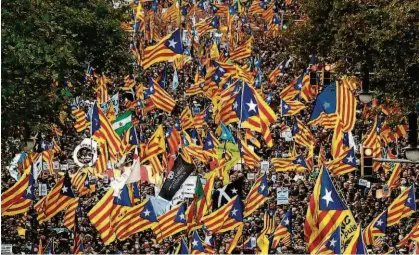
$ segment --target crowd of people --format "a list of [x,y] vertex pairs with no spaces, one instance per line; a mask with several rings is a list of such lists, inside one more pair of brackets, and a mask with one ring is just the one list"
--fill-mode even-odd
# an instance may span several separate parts
[[[319,127],[311,127],[315,142],[313,169],[304,173],[286,172],[276,172],[271,163],[268,171],[269,197],[268,201],[250,216],[244,219],[243,237],[233,252],[253,254],[259,251],[257,247],[250,248],[244,244],[248,239],[257,238],[264,225],[264,213],[267,209],[275,211],[275,223],[279,224],[287,210],[291,208],[293,216],[291,245],[281,245],[270,250],[271,254],[304,254],[308,252],[304,238],[304,223],[308,205],[319,171],[318,156],[321,145],[326,149],[326,159],[331,159],[330,151],[332,130]],[[377,190],[382,189],[392,173],[380,168],[369,188],[359,184],[361,177],[359,170],[344,175],[332,177],[339,194],[351,210],[357,223],[364,228],[377,216],[400,194],[402,186],[407,187],[414,185],[417,199],[419,195],[419,164],[402,164],[399,187],[393,189],[388,197],[377,196]],[[32,206],[25,215],[2,216],[1,226],[3,233],[1,238],[2,244],[13,244],[13,253],[38,253],[41,243],[44,248],[53,246],[53,253],[71,253],[73,249],[73,231],[65,228],[63,219],[64,211],[46,222],[39,224],[36,212]],[[123,241],[116,241],[109,245],[104,245],[97,231],[90,222],[87,213],[104,196],[110,185],[109,181],[97,179],[95,191],[80,198],[81,204],[78,219],[84,247],[83,253],[90,254],[164,254],[173,253],[176,241],[182,233],[157,243],[151,229],[135,234]],[[149,138],[161,123],[165,128],[174,126],[175,120],[186,106],[195,107],[198,113],[211,104],[211,100],[202,95],[186,96],[185,91],[193,82],[197,65],[193,62],[178,70],[179,86],[176,90],[168,89],[169,94],[176,100],[176,106],[170,114],[158,109],[153,110],[144,116],[140,116],[138,110],[134,118],[138,119],[137,132],[142,134],[145,139]],[[292,119],[279,115],[280,91],[293,80],[299,71],[293,69],[292,61],[287,68],[288,72],[278,78],[277,82],[272,84],[264,83],[262,92],[265,98],[272,92],[271,108],[278,114],[278,121],[271,126],[274,147],[269,148],[262,142],[261,148],[254,148],[263,161],[286,156],[295,144],[284,136],[284,127],[292,127]],[[27,124],[16,127],[8,138],[2,139],[1,186],[3,193],[17,181],[10,174],[7,167],[14,156],[24,150],[30,150],[35,134]],[[71,176],[80,169],[72,163],[72,152],[84,137],[90,137],[89,129],[77,134],[73,124],[74,120],[69,113],[67,117],[59,126],[63,131],[63,135],[59,137],[48,131],[43,131],[44,139],[50,142],[54,138],[62,149],[54,158],[58,161],[69,164]],[[413,241],[407,246],[397,247],[398,243],[412,228],[416,223],[418,216],[417,212],[402,220],[398,224],[387,229],[387,233],[377,245],[368,247],[369,254],[383,254],[389,252],[404,254],[412,253],[414,246]],[[265,77],[276,68],[284,54],[280,39],[272,40],[255,36],[254,53],[262,59],[261,70]],[[373,124],[373,120],[362,117],[363,105],[359,101],[357,109],[357,120],[352,134],[358,147]],[[260,165],[252,170],[242,163],[242,167],[229,170],[230,180],[244,177],[243,194],[245,198],[255,181],[248,178],[248,173],[260,173]],[[234,231],[214,235],[216,254],[223,254],[234,236]],[[136,78],[137,82],[146,84],[149,76],[157,78],[164,67],[161,63],[139,74]],[[406,146],[406,140],[403,138],[389,144],[387,149],[400,158],[405,157],[400,149]],[[287,187],[289,191],[289,204],[277,205],[276,189]],[[41,175],[37,182],[47,184],[48,191],[52,189],[61,175]],[[122,77],[110,77],[113,82],[107,85],[110,96],[121,91]],[[154,184],[142,183],[141,195],[144,200],[155,193]],[[203,176],[210,171],[209,166],[201,163],[197,165],[192,175]],[[306,124],[313,107],[309,106],[298,115]],[[217,126],[212,120],[205,125],[215,133]],[[120,92],[120,112],[127,97]],[[223,185],[223,180],[217,177],[215,187],[220,189]],[[307,153],[305,148],[297,145],[296,150],[298,154]],[[168,68],[168,82],[170,85],[173,72],[173,68]],[[36,189],[36,202],[41,198],[38,191],[39,184]],[[290,10],[295,15],[299,15],[297,7]],[[360,170],[360,156],[357,152],[357,165]],[[96,97],[93,93],[87,100]],[[19,229],[26,229],[23,235]],[[133,161],[128,160],[127,166]],[[260,135],[259,140],[264,141]]]

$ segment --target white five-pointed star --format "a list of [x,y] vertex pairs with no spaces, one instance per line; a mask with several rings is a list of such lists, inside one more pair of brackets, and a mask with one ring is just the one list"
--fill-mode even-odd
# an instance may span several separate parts
[[150,211],[147,209],[143,212],[145,216],[149,216],[150,215]]
[[327,193],[321,198],[326,201],[326,206],[330,205],[329,204],[329,202],[334,202],[331,196],[332,196],[332,191],[328,191],[326,187],[325,189],[325,193]]
[[179,217],[184,220],[185,219],[185,215],[184,214],[180,214],[180,216]]
[[265,188],[264,184],[263,183],[260,187],[260,188],[262,192]]
[[212,145],[211,141],[209,141],[207,142],[208,146],[211,146]]
[[225,72],[225,70],[223,68],[219,67],[219,71],[221,72]]
[[297,163],[301,163],[302,162],[301,158],[298,158]]
[[256,113],[256,108],[257,104],[254,103],[252,99],[251,99],[249,103],[245,103],[249,106],[249,108],[248,112],[255,111]]
[[284,220],[285,227],[286,226],[290,225],[289,224],[289,221],[286,217]]
[[214,78],[216,80],[218,80],[219,76],[218,78],[218,75],[215,75]]
[[29,185],[26,191],[27,191],[27,194],[31,194],[31,185]]
[[152,85],[149,90],[151,91],[149,92],[153,92],[154,91],[154,87]]
[[287,109],[290,107],[286,104],[284,104],[284,109],[288,110]]
[[233,188],[232,191],[233,194],[236,194],[237,193],[237,189]]
[[192,138],[192,140],[196,145],[197,141],[197,138]]
[[62,187],[62,192],[65,193],[67,192],[68,188],[65,186]]
[[303,87],[302,86],[300,82],[297,86],[299,88]]
[[335,244],[337,241],[333,238],[334,239],[330,240],[330,246],[333,247],[335,246]]
[[198,246],[198,241],[194,239],[194,241],[192,243],[194,247],[197,246]]
[[377,226],[381,226],[383,223],[384,222],[380,219],[381,220],[377,221]]
[[325,108],[326,109],[330,107],[330,103],[326,102],[323,104],[324,109]]
[[411,200],[410,196],[407,200],[407,203],[410,204]]
[[354,158],[353,158],[351,154],[350,156],[346,158],[349,163],[352,163]]
[[236,102],[234,102],[233,107],[233,109],[237,109],[238,105],[238,103]]
[[232,214],[234,217],[236,215],[238,210],[234,208],[233,207]]
[[212,243],[211,242],[211,240],[212,236],[210,235],[206,235],[205,238],[204,242],[208,244]]
[[174,39],[170,40],[169,41],[169,47],[174,48],[175,48],[175,47],[177,43]]

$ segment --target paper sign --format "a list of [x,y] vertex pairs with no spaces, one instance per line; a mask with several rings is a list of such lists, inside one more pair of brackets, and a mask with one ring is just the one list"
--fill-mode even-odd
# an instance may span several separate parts
[[255,174],[253,173],[247,173],[247,179],[250,180],[254,180],[255,178]]
[[12,254],[12,244],[1,244],[1,254]]
[[60,164],[60,169],[63,171],[67,171],[69,167],[68,164]]
[[277,205],[286,204],[290,203],[289,202],[288,198],[289,196],[288,187],[280,187],[282,188],[277,188]]
[[368,188],[372,187],[371,186],[371,183],[368,181],[363,179],[359,179],[359,184],[360,186],[364,186]]
[[38,187],[39,192],[39,196],[46,196],[48,191],[47,188],[47,184],[41,183],[39,183],[39,189]]
[[53,161],[53,169],[55,170],[59,170],[60,169],[60,165],[58,161]]
[[189,176],[182,185],[180,189],[184,198],[193,198],[195,193],[195,189],[197,180],[197,176]]
[[261,164],[261,172],[263,173],[267,173],[269,170],[269,161],[262,161]]
[[276,178],[277,178],[276,174],[272,174],[271,180],[274,182],[276,182]]

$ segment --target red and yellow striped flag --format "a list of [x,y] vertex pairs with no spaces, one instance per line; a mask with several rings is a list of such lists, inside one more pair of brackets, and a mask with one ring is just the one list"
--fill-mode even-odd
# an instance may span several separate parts
[[66,228],[70,230],[71,230],[74,228],[75,224],[76,211],[79,203],[79,198],[75,198],[68,206],[65,213],[64,218],[64,226],[68,227]]
[[156,237],[157,243],[161,243],[161,241],[168,237],[172,236],[182,231],[187,229],[187,225],[185,213],[186,211],[186,204],[181,203],[170,210],[164,214],[158,217],[158,224],[152,229]]

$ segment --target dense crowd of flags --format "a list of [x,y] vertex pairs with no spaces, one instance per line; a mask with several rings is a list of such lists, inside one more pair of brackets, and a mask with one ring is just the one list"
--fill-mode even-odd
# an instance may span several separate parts
[[[287,117],[293,139],[288,158],[277,157],[270,159],[275,172],[313,172],[315,136],[309,126],[320,126],[333,132],[329,145],[322,144],[317,162],[320,170],[308,207],[304,225],[305,242],[310,253],[334,254],[366,254],[366,245],[375,245],[378,238],[387,235],[387,228],[396,224],[416,211],[413,185],[407,188],[379,215],[364,229],[359,226],[333,183],[333,177],[357,171],[355,145],[351,140],[351,132],[355,126],[357,103],[355,92],[358,88],[356,80],[346,77],[326,82],[319,77],[316,84],[311,84],[309,70],[305,70],[279,93],[280,99],[278,114],[271,107],[273,93],[267,97],[261,92],[265,83],[273,84],[288,71],[292,58],[281,61],[265,79],[260,66],[262,59],[252,52],[255,39],[251,31],[255,25],[246,20],[246,15],[261,15],[270,34],[280,33],[284,15],[272,3],[256,0],[246,7],[239,1],[229,4],[209,4],[213,13],[209,17],[204,16],[205,3],[201,0],[195,5],[176,1],[160,16],[158,0],[152,0],[150,9],[143,8],[144,2],[133,1],[133,22],[124,25],[127,31],[132,32],[136,41],[130,47],[143,71],[164,61],[164,68],[156,80],[149,76],[146,84],[138,83],[135,77],[127,76],[121,89],[132,96],[124,102],[123,112],[117,114],[121,107],[113,104],[107,86],[112,80],[89,70],[88,79],[95,86],[96,100],[88,109],[76,103],[72,105],[75,131],[82,132],[89,128],[90,135],[98,144],[99,157],[94,166],[82,169],[71,177],[67,170],[45,197],[35,202],[35,184],[45,161],[52,174],[54,157],[61,149],[54,139],[51,144],[41,144],[33,154],[22,154],[21,167],[24,171],[19,180],[9,189],[2,194],[2,215],[25,214],[33,204],[39,223],[47,221],[59,213],[65,211],[63,224],[74,233],[74,254],[83,253],[84,247],[78,224],[79,198],[95,192],[95,186],[89,183],[89,176],[102,176],[108,169],[109,163],[114,164],[127,155],[134,157],[133,168],[138,164],[151,166],[151,176],[166,179],[173,167],[175,158],[180,157],[191,165],[198,161],[212,166],[203,185],[198,177],[193,202],[183,201],[162,214],[157,213],[150,199],[141,199],[138,180],[134,182],[125,182],[120,190],[111,187],[87,214],[106,246],[117,240],[125,240],[136,233],[151,229],[158,243],[171,236],[178,236],[177,254],[214,253],[217,249],[211,235],[234,230],[235,235],[226,250],[229,254],[242,242],[243,247],[253,247],[251,240],[242,240],[244,219],[263,206],[269,198],[271,189],[265,173],[259,172],[247,196],[243,196],[229,180],[228,172],[233,164],[239,161],[251,169],[259,169],[262,158],[254,148],[260,148],[262,143],[271,148],[275,142],[272,138],[271,125],[277,123],[279,115]],[[168,63],[173,63],[172,93],[179,87],[177,72],[185,65],[197,65],[194,81],[184,92],[186,96],[203,95],[211,101],[211,106],[206,106],[194,115],[188,104],[170,127],[159,125],[149,139],[137,132],[138,123],[132,116],[132,110],[138,108],[142,117],[155,108],[171,114],[178,102],[170,91],[167,76]],[[293,217],[291,207],[279,223],[275,222],[275,211],[266,210],[263,230],[258,234],[256,245],[263,255],[280,245],[291,245],[293,241]],[[363,141],[365,147],[372,148],[373,157],[381,157],[384,146],[406,134],[406,125],[398,125],[394,131],[386,122],[383,127],[376,116],[374,123]],[[401,168],[400,164],[385,164],[374,162],[375,172],[381,167],[392,173],[387,185],[393,189],[398,187]],[[176,23],[178,28],[166,35],[159,35],[155,22]],[[228,27],[221,39],[230,45],[221,52],[219,39],[207,35],[222,30],[224,25]],[[404,245],[410,240],[419,241],[418,224],[398,245]],[[343,219],[347,219],[356,229],[348,236],[342,236]],[[222,177],[225,185],[222,189],[214,189],[215,177]],[[312,102],[314,106],[308,121],[303,114]],[[62,136],[62,131],[55,124],[50,129],[55,135]],[[304,154],[297,154],[296,143],[305,148]],[[214,122],[219,127],[216,131],[209,128],[208,122]],[[331,158],[326,158],[324,146],[330,147]],[[205,240],[201,239],[198,230],[205,232]],[[382,103],[382,114],[386,115],[386,106]],[[185,18],[187,13],[193,13],[191,20]],[[47,247],[50,253],[54,248],[53,243]],[[146,42],[158,42],[146,48]],[[218,191],[218,201],[212,200]],[[187,21],[180,27],[181,18]],[[227,146],[233,146],[235,150],[228,150]],[[246,27],[251,33],[243,33]],[[41,242],[40,253],[44,252]]]

